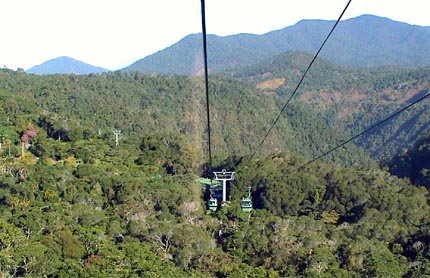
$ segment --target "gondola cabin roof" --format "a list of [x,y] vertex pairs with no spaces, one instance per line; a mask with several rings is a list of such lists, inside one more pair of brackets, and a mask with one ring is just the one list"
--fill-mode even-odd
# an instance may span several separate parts
[[197,181],[204,185],[215,186],[221,186],[222,184],[221,182],[216,180],[212,180],[208,178],[200,178],[198,179],[197,180]]

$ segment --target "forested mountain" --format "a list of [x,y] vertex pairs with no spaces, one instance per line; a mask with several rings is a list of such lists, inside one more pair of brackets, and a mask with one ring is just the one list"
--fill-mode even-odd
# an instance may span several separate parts
[[[430,66],[430,27],[415,26],[370,15],[365,15],[355,18],[341,21],[321,54],[322,58],[340,65],[355,66],[398,65],[407,66]],[[261,35],[241,34],[223,37],[213,35],[209,35],[207,39],[208,49],[208,63],[211,71],[218,72],[228,69],[254,64],[278,54],[289,51],[301,51],[311,53],[316,52],[334,24],[334,21],[316,20],[303,20],[293,26]],[[177,43],[152,55],[146,57],[125,68],[126,71],[138,71],[148,73],[179,74],[186,75],[202,73],[203,66],[201,34],[194,34],[186,37]]]
[[[10,87],[2,91],[0,118],[2,133],[0,185],[0,275],[7,277],[302,277],[422,277],[430,273],[430,259],[429,250],[430,234],[427,222],[430,212],[428,191],[423,187],[417,187],[377,169],[367,171],[336,167],[318,161],[299,171],[294,171],[306,159],[289,152],[277,152],[258,160],[251,160],[247,157],[229,156],[217,163],[216,170],[225,168],[236,171],[236,178],[230,187],[231,203],[214,213],[207,213],[203,202],[204,190],[196,181],[192,165],[197,162],[194,147],[187,136],[179,133],[138,135],[135,140],[121,140],[118,147],[109,136],[96,135],[62,121],[62,128],[35,112],[41,104],[18,97],[23,91],[9,95]],[[241,212],[237,201],[250,186],[255,209],[250,213]],[[56,83],[56,92],[62,93],[63,87]]]
[[[354,136],[385,119],[400,109],[429,93],[430,83],[430,68],[402,67],[383,67],[355,68],[339,66],[319,58],[312,67],[293,99],[290,106],[300,106],[305,110],[314,112],[325,125],[344,131],[343,141]],[[378,160],[386,160],[399,153],[405,148],[412,148],[415,142],[424,136],[430,134],[430,105],[427,100],[417,104],[386,123],[357,139],[355,143],[367,150],[372,157]],[[278,55],[254,65],[226,72],[225,75],[246,82],[267,95],[276,95],[284,104],[292,93],[313,57],[309,54],[298,52],[289,52]]]
[[[0,75],[0,88],[9,91],[13,95],[34,103],[37,108],[31,113],[35,116],[39,115],[39,125],[44,127],[53,138],[68,140],[85,137],[91,138],[100,134],[111,138],[113,129],[121,129],[123,140],[132,140],[144,134],[158,132],[178,132],[186,135],[191,143],[196,147],[201,158],[206,154],[206,129],[204,88],[203,79],[195,77],[165,76],[148,76],[136,73],[131,74],[118,72],[99,75],[72,76],[62,75],[37,76],[3,71]],[[280,108],[277,98],[254,92],[252,87],[246,85],[239,81],[214,76],[211,80],[211,102],[212,140],[215,155],[221,157],[231,154],[250,154],[255,150],[272,123]],[[272,132],[258,155],[270,153],[275,150],[292,150],[309,158],[313,157],[332,146],[341,139],[341,134],[329,127],[324,127],[324,123],[310,111],[298,105],[285,112],[285,117]],[[347,165],[369,165],[370,160],[364,151],[350,145],[337,154],[327,157],[331,161]],[[15,108],[21,100],[10,101]],[[11,99],[11,94],[3,97]]]
[[48,74],[85,74],[106,72],[109,70],[99,67],[93,66],[89,64],[74,59],[66,56],[62,56],[45,62],[39,65],[32,67],[25,72],[41,75]]
[[390,172],[395,175],[402,178],[409,178],[411,182],[417,185],[424,186],[430,189],[430,159],[429,161],[430,153],[430,137],[427,136],[422,138],[416,142],[413,148],[409,149],[405,149],[400,153],[396,154],[391,160],[385,162],[381,165],[387,166]]
[[[368,125],[428,92],[430,72],[427,68],[398,68],[394,67],[351,69],[319,59],[256,156],[250,157],[292,92],[311,56],[301,53],[285,53],[255,65],[210,76],[210,90],[213,155],[213,169],[235,171],[235,179],[229,185],[230,202],[213,213],[207,210],[206,201],[209,194],[206,186],[198,183],[198,178],[207,173],[207,139],[204,83],[201,77],[145,75],[137,72],[112,72],[95,75],[35,75],[1,68],[0,75],[0,277],[275,277],[425,277],[430,275],[430,194],[422,182],[413,184],[378,167],[365,153],[370,151],[375,157],[394,152],[426,133],[428,103],[424,101],[382,129],[357,142],[361,147],[349,144],[324,158],[302,167],[310,159],[328,150]],[[249,191],[253,204],[252,213],[240,210],[239,199]],[[423,139],[417,143],[418,162],[426,160],[428,140]],[[424,164],[420,171],[426,179],[428,166]]]

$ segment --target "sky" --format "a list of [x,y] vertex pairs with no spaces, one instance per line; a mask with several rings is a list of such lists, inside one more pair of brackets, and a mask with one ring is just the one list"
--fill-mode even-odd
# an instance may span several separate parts
[[[189,34],[201,33],[202,28],[201,13],[201,1],[197,0],[0,0],[1,35],[0,48],[0,68],[4,67],[15,70],[21,68],[26,70],[45,61],[62,56],[67,56],[94,65],[114,70],[126,67],[136,61],[176,43]],[[304,19],[337,20],[349,0],[206,0],[206,33],[224,36],[244,33],[261,34],[291,26]],[[353,0],[342,19],[348,19],[364,14],[372,14],[415,25],[430,26],[430,18],[425,0],[396,1],[392,0]]]

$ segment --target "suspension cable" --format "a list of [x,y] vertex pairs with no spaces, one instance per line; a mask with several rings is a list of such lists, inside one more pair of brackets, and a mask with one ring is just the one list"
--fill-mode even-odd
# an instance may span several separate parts
[[301,78],[290,97],[289,97],[287,101],[282,108],[278,115],[275,119],[273,123],[261,141],[258,146],[252,154],[250,159],[253,159],[256,154],[260,148],[261,148],[268,136],[279,120],[288,105],[298,90],[306,76],[316,59],[326,43],[334,31],[343,16],[346,11],[352,0],[349,0],[342,12],[323,42],[311,61]]
[[397,116],[411,107],[422,101],[428,97],[430,96],[430,92],[426,92],[428,93],[413,102],[402,108],[398,110],[384,119],[372,125],[363,131],[356,135],[355,135],[339,144],[331,149],[305,163],[291,171],[289,173],[295,172],[324,157],[340,148],[368,132],[383,124]]
[[202,29],[203,45],[204,67],[205,86],[206,104],[207,121],[208,145],[208,149],[209,163],[208,168],[209,174],[211,177],[212,173],[212,158],[211,137],[210,114],[209,90],[208,73],[207,49],[207,39],[206,28],[205,5],[205,1],[201,0],[201,7]]

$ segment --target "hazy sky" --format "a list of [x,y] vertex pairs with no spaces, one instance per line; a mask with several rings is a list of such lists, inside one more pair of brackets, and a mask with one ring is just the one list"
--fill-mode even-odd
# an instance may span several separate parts
[[[0,0],[1,35],[0,50],[0,67],[27,69],[59,56],[66,56],[109,69],[117,69],[127,66],[135,61],[173,44],[189,34],[201,32],[200,0]],[[341,0],[206,0],[206,14],[207,34],[228,35],[240,33],[248,33],[261,34],[293,25],[303,19],[321,19],[336,20],[348,1]],[[430,26],[427,0],[353,0],[343,20],[365,14],[370,14],[387,17],[394,20],[424,26]]]

